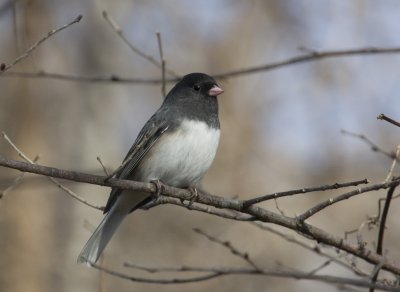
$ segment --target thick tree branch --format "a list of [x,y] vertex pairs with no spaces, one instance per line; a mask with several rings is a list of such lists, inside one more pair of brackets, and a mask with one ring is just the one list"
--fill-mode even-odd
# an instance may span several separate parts
[[[352,254],[374,265],[382,263],[382,269],[389,271],[400,276],[400,265],[379,255],[373,251],[348,242],[342,238],[332,235],[321,229],[296,218],[287,217],[253,205],[247,208],[243,208],[243,202],[235,199],[225,198],[200,192],[196,202],[198,203],[211,206],[218,208],[229,209],[253,216],[257,220],[277,224],[296,231],[314,240],[337,248]],[[0,155],[0,166],[17,169],[22,171],[71,180],[104,186],[117,187],[124,189],[129,189],[151,193],[157,192],[154,184],[109,178],[106,182],[106,176],[100,176],[54,168],[7,159]],[[183,200],[189,200],[193,199],[192,193],[188,190],[179,189],[165,185],[163,186],[162,195],[177,198]],[[394,185],[399,184],[399,179],[388,183],[372,185],[356,191],[358,193],[375,190],[386,189]]]

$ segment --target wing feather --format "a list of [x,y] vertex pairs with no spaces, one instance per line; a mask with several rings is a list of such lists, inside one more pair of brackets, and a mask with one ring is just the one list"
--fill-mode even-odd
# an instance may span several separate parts
[[[122,179],[128,179],[131,177],[143,158],[148,152],[156,143],[160,138],[169,128],[165,118],[163,120],[157,117],[163,116],[157,112],[145,125],[139,134],[123,161],[121,169],[116,173],[116,177]],[[107,213],[116,200],[116,199],[122,190],[117,188],[112,188],[108,201],[104,210],[104,213]]]

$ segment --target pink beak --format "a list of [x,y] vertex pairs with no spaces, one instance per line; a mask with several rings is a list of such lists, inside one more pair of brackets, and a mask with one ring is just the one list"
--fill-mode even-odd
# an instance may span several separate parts
[[208,92],[209,95],[212,96],[217,96],[223,93],[225,91],[216,85],[214,85]]

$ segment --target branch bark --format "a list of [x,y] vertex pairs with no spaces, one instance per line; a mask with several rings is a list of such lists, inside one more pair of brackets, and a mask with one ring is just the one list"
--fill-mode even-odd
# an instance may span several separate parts
[[[359,48],[339,50],[319,51],[308,50],[309,52],[305,54],[301,54],[284,60],[247,68],[228,71],[222,73],[210,74],[217,78],[222,79],[227,78],[263,72],[272,70],[292,65],[309,62],[318,61],[324,59],[342,57],[348,57],[360,55],[368,55],[395,54],[400,53],[400,47],[365,47],[363,48]],[[2,77],[42,78],[55,79],[76,82],[103,82],[101,83],[115,82],[129,84],[135,84],[158,85],[164,81],[159,78],[127,78],[112,74],[108,76],[82,76],[47,72],[43,71],[37,72],[6,72]],[[175,82],[180,78],[175,77],[171,78],[166,78],[165,82],[171,83]]]
[[[358,245],[352,244],[340,237],[331,234],[317,227],[295,218],[288,217],[256,206],[251,206],[247,208],[243,208],[243,201],[207,194],[200,191],[196,202],[202,204],[219,208],[232,210],[253,216],[257,220],[276,224],[296,231],[309,238],[352,254],[374,265],[382,264],[382,269],[389,271],[400,276],[400,265],[391,260],[387,259],[373,251]],[[24,172],[28,172],[80,182],[88,183],[103,186],[116,187],[151,193],[157,192],[154,184],[127,180],[122,180],[111,178],[106,181],[106,177],[44,166],[36,164],[31,164],[8,159],[0,155],[0,166],[16,169]],[[193,199],[192,193],[188,190],[180,189],[164,185],[162,189],[162,195],[189,201]],[[400,179],[388,183],[375,185],[367,187],[369,191],[381,189],[386,189],[394,185],[399,184]]]

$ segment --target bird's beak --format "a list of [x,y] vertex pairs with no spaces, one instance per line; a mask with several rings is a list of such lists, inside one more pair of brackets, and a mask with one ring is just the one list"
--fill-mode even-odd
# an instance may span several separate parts
[[223,93],[225,91],[216,85],[214,85],[208,92],[209,95],[212,96],[217,96]]

